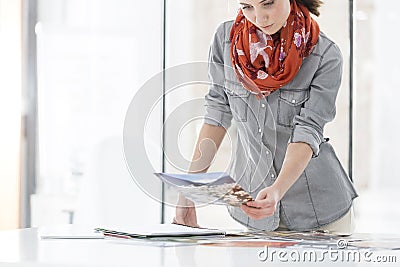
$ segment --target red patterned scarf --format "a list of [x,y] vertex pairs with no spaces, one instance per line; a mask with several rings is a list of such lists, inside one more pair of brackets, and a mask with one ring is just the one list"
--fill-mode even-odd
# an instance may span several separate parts
[[300,69],[303,59],[309,55],[318,40],[320,30],[316,21],[312,19],[307,8],[293,1],[291,2],[291,11],[285,24],[280,31],[272,36],[264,33],[253,24],[246,19],[241,10],[239,12],[233,25],[230,33],[231,45],[231,57],[233,68],[238,79],[246,89],[257,95],[258,98],[267,96],[292,80]]

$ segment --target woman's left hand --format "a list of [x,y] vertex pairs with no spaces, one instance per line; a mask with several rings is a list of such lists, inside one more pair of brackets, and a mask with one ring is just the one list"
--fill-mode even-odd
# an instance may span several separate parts
[[280,201],[281,197],[279,192],[275,187],[270,186],[263,189],[259,192],[255,200],[248,202],[244,205],[241,206],[242,210],[251,218],[257,220],[273,215],[276,209],[276,204]]

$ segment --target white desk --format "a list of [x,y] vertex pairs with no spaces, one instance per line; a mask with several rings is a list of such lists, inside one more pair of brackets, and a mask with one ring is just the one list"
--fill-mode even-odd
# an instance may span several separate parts
[[[258,259],[258,252],[263,248],[229,247],[214,247],[201,245],[170,247],[159,247],[128,240],[105,239],[81,240],[43,240],[38,237],[36,228],[8,231],[0,231],[0,265],[13,266],[110,266],[189,266],[207,267],[216,266],[220,267],[229,266],[245,267],[250,266],[265,266],[288,265],[278,261],[270,262],[263,262]],[[364,266],[365,262],[356,263],[348,262],[339,264],[349,266]],[[397,256],[397,265],[400,260],[400,252],[391,250],[388,254]],[[327,260],[323,265],[337,266],[338,262],[331,262]],[[309,266],[310,262],[297,263],[297,266]],[[384,266],[396,266],[396,263],[391,263]]]

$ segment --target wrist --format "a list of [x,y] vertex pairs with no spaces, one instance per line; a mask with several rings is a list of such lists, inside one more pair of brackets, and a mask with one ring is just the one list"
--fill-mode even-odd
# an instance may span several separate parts
[[276,195],[278,199],[279,202],[283,197],[287,191],[288,189],[280,183],[278,182],[280,181],[276,181],[271,185],[271,189],[272,188],[275,193],[276,191]]

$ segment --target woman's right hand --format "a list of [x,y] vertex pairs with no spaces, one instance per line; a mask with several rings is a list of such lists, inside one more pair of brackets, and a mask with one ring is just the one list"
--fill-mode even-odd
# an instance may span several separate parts
[[193,227],[200,227],[197,223],[196,209],[194,203],[188,199],[181,195],[179,195],[178,202],[176,208],[176,213],[174,218],[173,221],[174,224],[178,224],[185,225]]

